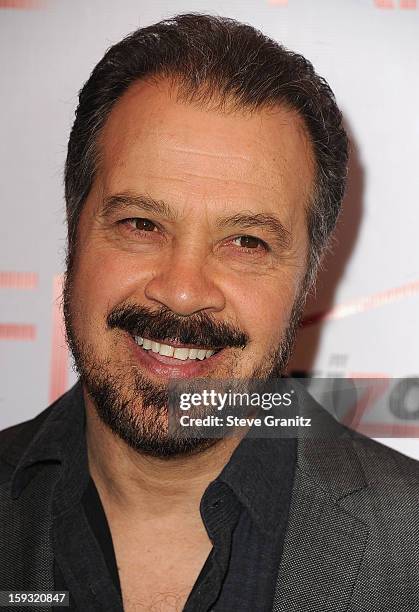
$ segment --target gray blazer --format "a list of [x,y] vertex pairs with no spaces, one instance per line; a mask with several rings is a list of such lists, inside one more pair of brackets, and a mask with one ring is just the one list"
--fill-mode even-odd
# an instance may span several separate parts
[[419,463],[363,436],[349,432],[339,439],[299,441],[296,475],[284,550],[278,578],[273,610],[277,612],[419,612]]
[[[299,439],[298,444],[298,459],[286,539],[279,572],[272,612],[419,612],[419,463],[336,424],[340,436],[323,439]],[[53,561],[51,537],[51,492],[59,475],[58,465],[52,465],[41,475],[34,466],[30,481],[18,498],[13,494],[12,481],[15,466],[51,411],[51,406],[35,419],[0,432],[0,590],[53,590]],[[54,410],[68,408],[72,400],[72,390],[55,403]]]

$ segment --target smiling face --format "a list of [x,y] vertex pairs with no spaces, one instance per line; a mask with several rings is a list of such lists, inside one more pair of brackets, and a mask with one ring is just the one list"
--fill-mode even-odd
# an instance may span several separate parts
[[313,154],[300,117],[285,109],[224,114],[177,101],[168,83],[139,82],[131,86],[114,107],[100,136],[100,166],[79,220],[75,258],[65,286],[65,313],[68,338],[80,373],[101,418],[133,448],[160,455],[187,452],[165,437],[166,389],[170,379],[267,377],[281,374],[288,356],[301,304],[301,290],[307,267],[308,241],[305,212],[314,186]]

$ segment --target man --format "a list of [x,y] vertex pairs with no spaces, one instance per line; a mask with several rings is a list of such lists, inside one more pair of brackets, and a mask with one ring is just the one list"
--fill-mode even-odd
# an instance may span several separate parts
[[289,51],[247,25],[223,18],[188,13],[136,31],[107,52],[83,87],[69,144],[65,176],[68,229],[68,252],[64,304],[67,337],[81,381],[37,418],[1,433],[1,590],[69,591],[71,610],[135,610],[348,612],[419,610],[418,549],[418,464],[339,425],[337,436],[326,439],[262,439],[243,436],[214,439],[171,435],[168,426],[168,384],[177,378],[192,386],[194,380],[271,380],[284,374],[303,307],[323,251],[335,225],[344,192],[347,164],[347,140],[332,92],[303,57]]

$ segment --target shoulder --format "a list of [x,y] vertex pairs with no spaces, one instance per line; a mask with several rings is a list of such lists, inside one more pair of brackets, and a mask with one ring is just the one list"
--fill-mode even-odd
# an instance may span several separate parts
[[343,502],[348,508],[354,503],[362,514],[368,508],[372,511],[391,507],[395,508],[402,503],[409,505],[419,502],[419,462],[383,444],[347,428],[340,424],[335,424],[333,434],[322,439],[316,438],[300,439],[298,444],[297,459],[298,481],[307,492],[322,491],[337,503]]
[[298,464],[302,472],[312,476],[319,482],[336,489],[339,495],[371,486],[377,489],[381,483],[390,493],[392,486],[412,488],[419,484],[419,461],[411,458],[342,424],[307,392],[294,382],[300,404],[316,425],[311,438],[299,441]]
[[366,477],[367,482],[374,484],[385,480],[387,487],[394,484],[419,486],[419,461],[409,457],[393,449],[388,446],[356,432],[351,431],[350,437],[353,448],[359,460]]
[[19,461],[49,418],[54,413],[56,408],[65,405],[67,399],[73,391],[74,388],[68,391],[40,413],[31,419],[17,424],[0,431],[0,482],[4,482],[19,462]]
[[8,471],[7,468],[16,466],[20,458],[23,454],[34,438],[52,409],[52,405],[33,418],[0,431],[0,481],[3,473]]

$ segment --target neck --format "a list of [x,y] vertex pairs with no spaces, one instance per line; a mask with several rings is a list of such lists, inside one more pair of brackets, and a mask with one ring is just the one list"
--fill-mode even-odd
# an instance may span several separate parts
[[130,447],[107,427],[100,419],[88,394],[84,391],[86,410],[86,429],[89,469],[103,502],[115,512],[125,517],[152,516],[168,517],[180,514],[183,518],[196,515],[203,494],[209,483],[217,477],[230,458],[241,439],[233,437],[220,440],[210,448],[189,456],[164,459],[144,455]]

